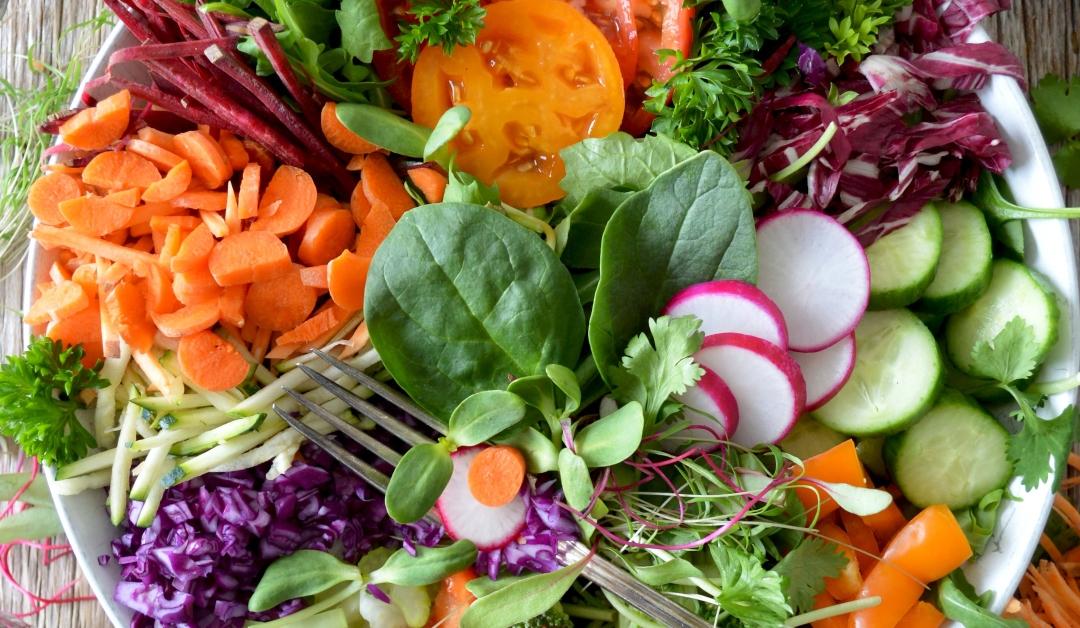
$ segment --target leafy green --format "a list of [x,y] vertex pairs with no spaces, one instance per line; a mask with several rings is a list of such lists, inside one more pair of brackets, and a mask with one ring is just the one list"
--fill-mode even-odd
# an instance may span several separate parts
[[429,512],[449,482],[453,473],[453,462],[450,456],[448,446],[444,443],[417,445],[409,449],[395,467],[385,494],[385,504],[387,512],[398,523],[410,523],[420,519]]
[[1073,218],[1080,218],[1080,208],[1032,208],[1021,206],[1005,198],[998,186],[996,177],[988,171],[984,171],[980,179],[973,199],[976,205],[986,213],[990,224],[1025,219],[1056,218],[1068,219]]
[[435,161],[445,166],[449,166],[450,160],[447,146],[464,128],[471,118],[471,110],[467,107],[460,105],[449,108],[441,115],[426,142],[423,151],[423,161]]
[[1000,382],[1009,383],[1029,378],[1038,366],[1038,348],[1034,340],[1034,331],[1022,317],[1017,316],[1008,322],[992,341],[979,343],[972,349],[972,361],[979,364],[979,371]]
[[[634,193],[616,211],[605,229],[602,244],[599,279],[589,323],[589,344],[601,376],[611,385],[620,360],[618,355],[678,291],[695,283],[724,278],[752,281],[756,278],[756,251],[753,216],[744,183],[728,162],[714,153],[704,152],[676,166],[657,177],[647,189]],[[656,408],[654,403],[645,403],[647,417]]]
[[288,600],[320,593],[340,583],[361,580],[363,576],[357,567],[344,562],[331,554],[321,551],[302,549],[290,555],[275,560],[264,573],[249,601],[248,608],[253,612],[260,612],[268,610]]
[[595,489],[588,471],[588,467],[584,459],[565,447],[559,452],[558,463],[560,482],[568,504],[579,511],[584,511],[590,502]]
[[49,506],[36,506],[7,516],[0,520],[0,544],[6,544],[16,540],[37,540],[51,538],[56,536],[64,531],[55,510]]
[[567,170],[559,185],[566,193],[562,203],[571,207],[578,204],[591,192],[597,189],[605,189],[621,191],[637,191],[645,188],[661,173],[696,155],[696,150],[662,135],[651,135],[638,139],[626,133],[619,132],[600,138],[588,138],[559,151]]
[[451,54],[455,47],[473,44],[484,23],[486,12],[478,0],[419,0],[412,2],[408,12],[413,19],[400,22],[401,33],[396,39],[399,45],[399,56],[414,63],[425,46],[441,46],[447,55]]
[[720,589],[717,601],[722,610],[749,627],[774,627],[782,623],[793,612],[785,597],[783,579],[780,573],[765,569],[760,559],[738,548],[720,544],[711,544],[708,549],[720,574],[715,580]]
[[671,396],[681,394],[694,385],[705,372],[694,362],[692,357],[701,347],[705,335],[700,330],[701,320],[693,316],[673,318],[664,316],[657,319],[649,319],[648,324],[653,343],[645,332],[635,336],[628,344],[620,365],[622,369],[614,371],[612,378],[616,383],[615,396],[624,402],[636,401],[644,407],[645,418],[649,426],[664,417],[662,411]]
[[574,442],[578,454],[590,468],[613,466],[630,457],[638,448],[641,442],[645,423],[641,405],[635,401],[631,401],[613,412],[589,424],[574,435]]
[[86,407],[81,398],[82,391],[104,387],[109,383],[99,377],[96,371],[81,364],[84,353],[81,345],[68,347],[47,337],[33,339],[22,356],[9,356],[6,363],[0,366],[0,434],[10,437],[29,455],[36,457],[51,466],[61,466],[83,457],[88,448],[96,445],[95,439],[79,421],[76,412]]
[[568,271],[542,241],[509,219],[488,208],[465,204],[445,203],[420,207],[406,213],[376,252],[368,276],[364,309],[373,343],[394,379],[416,402],[446,421],[459,402],[477,391],[504,389],[512,379],[542,373],[548,364],[572,365],[580,355],[584,333],[584,315]]
[[597,188],[589,192],[567,215],[555,228],[557,243],[556,249],[564,263],[569,267],[576,269],[599,269],[602,237],[604,230],[617,208],[630,196],[632,192],[601,188]]
[[382,29],[378,8],[375,0],[341,0],[341,9],[335,12],[336,21],[340,28],[342,48],[349,54],[365,63],[370,63],[374,52],[391,48],[393,44]]
[[1068,187],[1075,188],[1080,188],[1080,140],[1075,140],[1066,144],[1056,151],[1053,157],[1055,168],[1063,184]]
[[382,107],[357,103],[343,103],[338,105],[336,110],[340,122],[350,130],[369,142],[394,153],[419,159],[424,157],[426,145],[431,135],[431,130],[408,120]]
[[835,544],[816,537],[808,536],[772,569],[783,577],[786,600],[797,614],[812,609],[815,596],[824,591],[825,585],[824,579],[838,576],[847,562],[846,557]]
[[963,578],[962,572],[958,571],[939,582],[936,591],[936,599],[937,605],[947,618],[958,622],[966,628],[1022,628],[1028,625],[1024,621],[1012,619],[1005,619],[991,612],[981,605],[975,598],[974,591],[968,583]]
[[1030,90],[1030,96],[1033,102],[1033,109],[1041,129],[1049,142],[1056,142],[1068,139],[1080,133],[1080,76],[1065,81],[1055,74],[1047,74]]
[[402,586],[425,586],[437,582],[475,562],[477,551],[475,545],[467,540],[458,540],[450,545],[441,547],[416,547],[414,553],[402,548],[394,552],[383,565],[368,574],[371,583],[389,583]]
[[460,624],[461,628],[505,628],[542,614],[557,604],[580,574],[590,557],[586,557],[579,562],[550,573],[534,575],[513,582],[509,585],[482,597],[473,602],[461,618]]
[[830,16],[828,26],[833,39],[824,43],[824,51],[835,58],[841,64],[849,57],[857,62],[870,52],[873,45],[877,42],[879,29],[890,25],[897,10],[911,2],[911,0],[838,0],[834,3],[837,15]]
[[[52,507],[53,503],[44,474],[38,474],[23,493],[19,496],[19,501],[28,505]],[[14,473],[0,474],[0,502],[10,501],[17,492],[30,481],[30,473]]]
[[499,206],[501,202],[497,186],[484,184],[471,175],[455,168],[454,169],[452,162],[448,168],[448,184],[444,193],[444,202],[451,203],[465,203],[477,205]]
[[976,505],[955,513],[957,521],[962,529],[972,549],[976,555],[981,555],[985,549],[995,529],[1000,508],[1005,500],[1005,489],[997,489],[982,497]]
[[526,402],[517,395],[507,391],[493,390],[478,392],[464,399],[452,413],[448,426],[448,436],[459,446],[470,446],[479,444],[501,433],[517,424],[526,416]]

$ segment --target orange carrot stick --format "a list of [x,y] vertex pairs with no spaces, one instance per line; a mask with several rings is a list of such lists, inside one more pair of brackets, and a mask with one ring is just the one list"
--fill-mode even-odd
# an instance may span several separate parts
[[251,350],[253,356],[257,362],[262,362],[265,357],[268,350],[272,332],[267,329],[256,328],[257,332],[252,341]]
[[243,383],[251,367],[233,346],[213,332],[207,331],[200,331],[181,338],[177,352],[177,356],[181,372],[196,385],[207,390],[214,391],[227,390]]
[[258,327],[274,331],[288,331],[303,323],[314,310],[317,298],[317,290],[303,284],[300,267],[294,266],[287,272],[271,280],[253,282],[248,289],[243,308],[246,313],[246,319]]
[[195,210],[219,212],[225,210],[227,203],[227,197],[226,192],[201,190],[199,191],[188,191],[172,199],[171,204],[189,209]]
[[220,299],[221,319],[227,323],[239,327],[245,327],[247,320],[244,307],[248,286],[244,285],[237,285],[223,289]]
[[350,312],[336,305],[331,305],[316,314],[293,329],[278,336],[275,344],[279,345],[304,344],[315,340],[328,331],[333,329],[343,323],[348,319]]
[[242,223],[239,213],[237,197],[231,181],[227,185],[225,215],[224,219],[229,233],[239,233],[242,229]]
[[181,305],[174,293],[170,275],[158,266],[152,266],[146,280],[146,288],[148,309],[151,314],[162,314],[176,311]]
[[59,210],[58,205],[62,202],[78,198],[83,195],[84,188],[81,180],[68,174],[54,172],[38,178],[30,187],[27,196],[27,204],[33,215],[40,221],[49,225],[59,225],[64,223],[65,219]]
[[152,203],[145,203],[134,208],[127,225],[129,227],[145,223],[149,223],[152,231],[154,227],[153,219],[157,217],[171,217],[186,214],[187,210],[185,208],[175,206],[167,202],[154,202]]
[[231,233],[224,218],[221,214],[215,212],[201,211],[198,213],[203,222],[209,229],[215,238],[223,238]]
[[62,229],[45,225],[39,225],[32,231],[32,237],[47,248],[62,246],[76,251],[93,255],[99,255],[107,259],[124,263],[135,269],[136,273],[145,274],[147,266],[156,265],[157,259],[154,255],[129,250],[123,246],[114,244],[101,239],[86,235],[72,229]]
[[327,265],[321,265],[319,266],[308,267],[300,270],[301,282],[306,286],[319,289],[328,289],[327,272]]
[[243,170],[238,197],[238,211],[241,219],[245,220],[257,217],[258,213],[261,168],[258,163],[249,163]]

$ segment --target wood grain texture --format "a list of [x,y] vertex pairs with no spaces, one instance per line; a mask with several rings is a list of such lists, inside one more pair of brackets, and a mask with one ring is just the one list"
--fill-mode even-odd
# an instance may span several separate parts
[[[1037,78],[1052,72],[1062,76],[1074,76],[1080,73],[1080,0],[1015,0],[1013,11],[992,19],[987,26],[991,34],[1025,60],[1028,76]],[[18,85],[35,85],[38,79],[20,55],[32,46],[46,62],[62,63],[72,57],[73,41],[60,37],[69,27],[87,20],[101,9],[98,0],[0,0],[0,76]],[[27,589],[46,595],[79,575],[73,559],[65,558],[46,567],[40,565],[36,553],[17,551],[10,560],[13,573]],[[20,307],[22,287],[21,273],[15,272],[0,283],[0,356],[16,352],[22,347],[22,327],[15,311]],[[27,620],[29,625],[53,628],[105,628],[108,622],[94,601],[50,608]],[[5,617],[26,611],[30,608],[14,588],[5,583],[0,586],[0,626],[6,626]],[[15,458],[0,451],[0,471],[11,469]],[[74,588],[75,595],[89,595],[89,590],[84,582]],[[1070,206],[1080,205],[1080,190],[1069,195]],[[106,33],[102,30],[90,48],[95,51]],[[12,269],[0,269],[1,275]]]

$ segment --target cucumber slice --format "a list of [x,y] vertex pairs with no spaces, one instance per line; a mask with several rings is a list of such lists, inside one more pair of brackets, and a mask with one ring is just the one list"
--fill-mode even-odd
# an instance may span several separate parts
[[904,226],[882,237],[867,248],[866,253],[870,268],[870,309],[881,310],[907,306],[917,300],[932,281],[942,252],[943,234],[942,220],[934,204],[927,204]]
[[991,377],[972,358],[973,349],[980,343],[992,341],[1008,322],[1017,317],[1022,318],[1033,329],[1036,361],[1041,363],[1057,339],[1058,309],[1052,294],[1045,289],[1026,266],[1010,260],[999,259],[993,263],[991,280],[987,289],[972,305],[950,316],[945,329],[946,349],[950,359],[961,371],[976,377]]
[[958,392],[947,390],[931,410],[904,433],[889,437],[884,450],[887,463],[899,487],[907,499],[920,508],[942,503],[955,510],[975,505],[986,493],[1005,486],[1012,474],[1012,468],[1007,456],[1009,434],[1002,425],[975,403]]
[[808,416],[801,416],[788,434],[779,444],[782,449],[804,460],[823,452],[846,440],[845,436]]
[[934,279],[926,289],[917,307],[928,312],[943,314],[959,311],[974,302],[983,292],[990,282],[993,257],[991,235],[982,211],[969,203],[939,203],[938,208],[942,222],[945,246],[942,252]]
[[935,400],[941,387],[943,364],[934,337],[918,318],[905,308],[876,312],[867,312],[855,331],[857,351],[856,364],[849,380],[834,398],[812,413],[813,417],[827,426],[842,433],[858,436],[869,436],[895,433],[904,429],[926,411]]
[[888,471],[883,456],[883,449],[886,437],[870,437],[859,440],[856,447],[858,456],[864,467],[877,477],[884,478],[888,476]]

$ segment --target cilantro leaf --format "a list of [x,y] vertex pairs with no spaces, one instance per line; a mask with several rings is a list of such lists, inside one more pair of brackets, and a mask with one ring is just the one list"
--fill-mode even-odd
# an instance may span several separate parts
[[392,48],[392,43],[386,35],[381,25],[379,12],[375,0],[341,0],[341,10],[336,11],[336,19],[341,31],[341,42],[343,50],[364,63],[371,63],[373,52]]
[[483,26],[487,11],[479,5],[479,0],[418,0],[410,5],[409,12],[415,21],[400,21],[401,34],[396,39],[399,45],[400,58],[415,62],[424,46],[441,46],[448,56],[456,46],[467,46],[475,42],[478,33]]
[[615,395],[620,402],[639,401],[645,410],[646,425],[650,425],[659,418],[666,402],[673,395],[681,394],[698,381],[705,371],[691,358],[701,346],[705,336],[700,330],[701,320],[692,316],[674,318],[663,316],[649,321],[649,329],[653,344],[645,333],[635,336],[627,345],[620,369],[614,375],[617,384]]
[[836,577],[847,563],[846,557],[835,544],[816,537],[806,537],[798,546],[777,563],[773,571],[783,576],[785,596],[789,603],[798,614],[809,610],[813,607],[815,597],[825,589],[825,578]]
[[24,451],[50,465],[62,465],[82,457],[88,448],[96,444],[94,437],[79,422],[76,411],[85,407],[79,396],[86,389],[105,387],[107,383],[94,370],[86,368],[81,362],[84,354],[81,346],[64,347],[61,343],[46,337],[39,337],[32,342],[22,356],[10,356],[0,368],[0,434],[13,438]]
[[1021,317],[1017,316],[1008,322],[1000,332],[990,341],[977,343],[972,351],[972,363],[979,363],[979,372],[991,375],[994,380],[1004,384],[1026,379],[1030,376],[1038,365],[1038,349],[1033,328]]
[[783,590],[783,579],[779,573],[765,569],[760,559],[740,549],[719,544],[712,544],[709,549],[714,563],[719,571],[719,576],[712,579],[721,590],[716,602],[727,613],[741,621],[744,626],[753,627],[777,626],[792,614]]
[[[1076,411],[1071,405],[1055,418],[1047,420],[1040,419],[1025,400],[1014,416],[1022,422],[1022,429],[1010,439],[1008,450],[1009,457],[1014,466],[1014,472],[1021,478],[1023,486],[1029,490],[1033,489],[1049,476],[1054,479],[1053,490],[1056,492],[1064,474],[1067,457],[1073,440],[1076,424]],[[1053,455],[1053,468],[1048,462]]]
[[1070,138],[1080,132],[1080,77],[1073,77],[1071,81],[1065,81],[1052,73],[1041,79],[1037,85],[1031,89],[1034,112],[1041,128],[1049,141],[1054,142]]
[[1073,188],[1080,188],[1080,140],[1073,140],[1060,148],[1053,156],[1053,163],[1060,179],[1065,186]]

